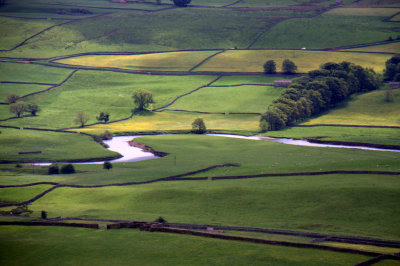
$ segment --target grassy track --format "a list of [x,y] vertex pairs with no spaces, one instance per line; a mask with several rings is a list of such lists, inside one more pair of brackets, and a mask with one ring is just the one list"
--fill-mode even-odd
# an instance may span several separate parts
[[[377,90],[364,94],[353,96],[351,101],[345,103],[323,115],[305,122],[304,124],[344,124],[367,125],[377,125],[396,126],[400,126],[399,106],[400,102],[400,90],[392,90],[392,102],[385,102],[385,90]],[[364,107],[368,106],[368,108]]]
[[2,226],[0,230],[1,256],[0,263],[7,265],[33,265],[42,263],[44,256],[47,264],[68,265],[84,265],[94,263],[98,265],[116,264],[121,265],[131,265],[132,262],[143,265],[207,265],[211,264],[219,265],[264,265],[267,260],[269,265],[343,265],[354,264],[368,259],[368,257],[334,252],[311,250],[245,243],[162,233],[151,233],[128,229],[104,231],[95,231],[90,229],[37,227],[33,228],[10,226]]
[[[0,161],[6,160],[27,162],[38,161],[53,161],[77,159],[84,159],[108,157],[112,157],[118,155],[115,153],[107,150],[103,148],[98,144],[92,141],[90,137],[76,134],[64,133],[45,132],[26,130],[6,129],[2,128],[0,136],[0,144],[2,148],[0,154]],[[32,152],[34,151],[43,151],[39,154],[17,154],[20,152]]]

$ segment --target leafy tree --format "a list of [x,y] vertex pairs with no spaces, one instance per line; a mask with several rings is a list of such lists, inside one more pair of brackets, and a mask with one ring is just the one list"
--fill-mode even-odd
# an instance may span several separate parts
[[100,122],[103,121],[106,123],[109,121],[109,113],[107,112],[100,112],[99,116],[95,118]]
[[194,120],[192,124],[192,133],[198,134],[202,134],[206,133],[206,127],[204,122],[202,118],[198,118]]
[[184,7],[185,7],[192,1],[190,0],[173,0],[175,6]]
[[10,104],[10,105],[9,109],[11,113],[15,113],[18,117],[21,117],[21,113],[22,115],[27,109],[27,104],[24,102],[20,101],[15,103]]
[[103,164],[103,168],[108,170],[112,168],[113,167],[111,162],[107,161],[106,160]]
[[286,74],[292,74],[296,73],[297,69],[297,67],[294,62],[288,59],[285,59],[282,64],[282,71]]
[[70,174],[75,173],[75,170],[73,165],[71,164],[65,164],[67,165],[63,165],[61,168],[61,173],[64,174]]
[[47,212],[45,211],[41,211],[41,218],[43,219],[47,219]]
[[262,115],[261,119],[261,123],[264,119],[268,124],[268,130],[278,130],[283,128],[286,126],[286,122],[284,121],[287,119],[286,115],[279,109],[274,107],[270,109],[266,112],[266,113]]
[[48,169],[48,175],[59,174],[59,168],[57,164],[51,164]]
[[6,97],[6,102],[9,104],[15,103],[20,97],[18,95],[14,94],[8,94]]
[[88,122],[89,118],[87,114],[84,112],[80,110],[81,111],[77,111],[76,116],[74,120],[74,124],[75,123],[80,125],[80,127],[84,127],[84,125]]
[[276,64],[274,60],[270,60],[266,61],[266,62],[263,67],[264,67],[264,73],[267,74],[275,74],[276,72]]
[[26,107],[26,111],[31,113],[32,116],[36,116],[36,114],[39,110],[40,112],[40,109],[38,105],[34,103],[28,103]]
[[394,80],[395,76],[398,74],[400,74],[400,54],[398,54],[386,61],[385,65],[386,67],[384,71],[384,78],[389,81]]
[[133,93],[132,98],[134,99],[134,103],[136,107],[136,110],[141,111],[142,111],[149,107],[150,104],[154,103],[153,96],[154,95],[150,92],[143,89],[138,89]]

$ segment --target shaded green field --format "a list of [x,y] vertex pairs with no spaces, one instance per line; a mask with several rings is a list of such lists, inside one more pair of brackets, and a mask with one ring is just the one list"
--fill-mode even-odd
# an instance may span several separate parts
[[349,127],[334,127],[321,126],[317,127],[290,127],[279,131],[269,132],[263,135],[274,137],[278,137],[295,138],[299,139],[304,138],[314,138],[322,140],[331,141],[359,142],[376,144],[391,145],[400,145],[400,129],[374,128],[367,128],[357,127],[353,128]]
[[355,44],[386,40],[391,36],[398,36],[397,25],[380,21],[385,17],[368,17],[340,16],[326,14],[311,19],[307,18],[292,19],[284,21],[275,26],[258,40],[255,44],[253,48],[300,48],[304,47],[311,48],[326,48],[343,46]]
[[[17,161],[21,162],[44,161],[54,161],[80,159],[84,160],[86,159],[108,157],[113,157],[118,154],[105,149],[88,136],[76,134],[64,133],[46,132],[26,130],[9,129],[1,128],[0,143],[1,147],[0,156],[0,161]],[[38,154],[19,154],[19,152],[33,152],[35,151],[42,151]]]
[[301,249],[212,239],[162,233],[151,233],[128,229],[100,231],[88,229],[72,228],[36,227],[32,228],[12,226],[1,226],[0,231],[0,251],[1,255],[0,262],[5,265],[34,265],[41,264],[44,256],[47,264],[68,265],[85,265],[94,263],[98,265],[107,265],[111,264],[126,265],[138,264],[143,265],[247,265],[265,265],[266,260],[271,265],[351,265],[369,259],[365,256],[315,250]]
[[392,43],[381,45],[379,45],[364,47],[349,49],[345,49],[342,51],[357,51],[376,52],[380,52],[395,53],[399,53],[400,51],[400,42],[394,42],[396,43]]
[[363,94],[352,96],[350,101],[342,103],[337,107],[318,117],[311,119],[303,124],[340,124],[371,125],[400,126],[400,90],[393,90],[391,94],[393,99],[389,102],[385,102],[385,90],[379,90],[370,92]]
[[39,21],[35,20],[23,21],[16,19],[12,18],[0,17],[0,49],[11,49],[16,45],[23,41],[27,38],[46,28],[56,24],[58,22],[50,21]]
[[29,187],[11,188],[1,188],[0,199],[0,203],[17,202],[22,202],[28,200],[32,198],[38,194],[52,187],[53,186],[45,185],[39,185],[37,186]]

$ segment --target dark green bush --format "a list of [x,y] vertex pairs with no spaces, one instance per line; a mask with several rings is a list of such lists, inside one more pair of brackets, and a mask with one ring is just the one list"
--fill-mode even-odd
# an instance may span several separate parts
[[48,174],[51,175],[55,174],[59,174],[59,168],[57,164],[51,164],[48,169]]
[[73,165],[71,164],[65,164],[67,165],[63,165],[61,168],[61,173],[64,174],[70,174],[75,173],[75,170]]
[[105,161],[103,165],[103,168],[108,170],[112,168],[112,166],[111,162],[107,161]]

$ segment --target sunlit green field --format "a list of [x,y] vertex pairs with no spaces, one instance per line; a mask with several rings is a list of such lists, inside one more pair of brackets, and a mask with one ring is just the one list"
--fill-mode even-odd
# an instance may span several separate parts
[[338,107],[318,117],[311,119],[303,124],[345,124],[368,125],[391,126],[400,126],[400,90],[392,90],[391,97],[391,101],[387,102],[385,100],[385,90],[380,90],[354,96],[351,100],[342,104]]

